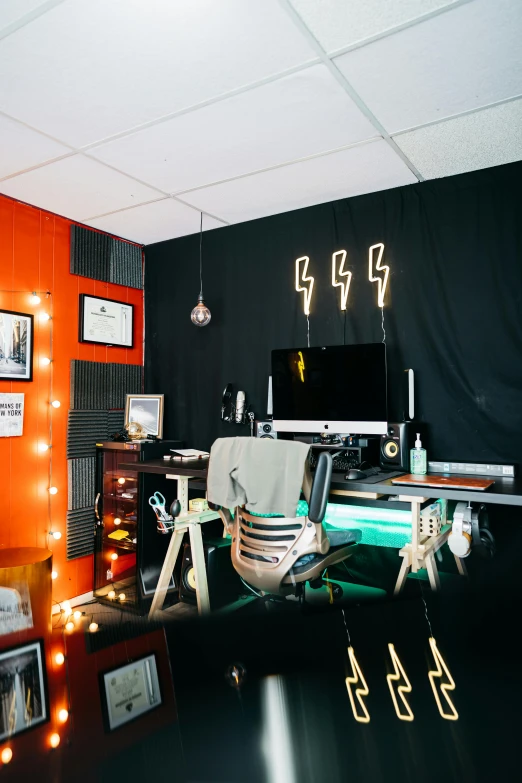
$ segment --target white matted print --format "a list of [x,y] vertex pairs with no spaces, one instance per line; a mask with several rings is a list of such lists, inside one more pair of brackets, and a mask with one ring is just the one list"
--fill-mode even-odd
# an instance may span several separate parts
[[127,395],[126,402],[126,406],[125,425],[135,422],[139,423],[145,430],[146,435],[152,435],[161,439],[163,434],[163,415],[164,395]]

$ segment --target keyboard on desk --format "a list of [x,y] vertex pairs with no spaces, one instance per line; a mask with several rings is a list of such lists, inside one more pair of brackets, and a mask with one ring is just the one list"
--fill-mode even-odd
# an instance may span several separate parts
[[[358,462],[352,458],[354,457],[348,457],[340,455],[333,457],[333,463],[332,467],[333,471],[345,474],[351,469],[359,467]],[[313,450],[310,456],[310,466],[313,471],[317,465],[317,458]],[[367,470],[367,475],[376,475],[380,470],[372,468]]]

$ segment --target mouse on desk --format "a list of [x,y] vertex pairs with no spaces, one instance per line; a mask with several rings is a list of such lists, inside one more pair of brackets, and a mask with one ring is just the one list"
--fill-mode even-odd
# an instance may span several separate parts
[[367,478],[369,474],[363,470],[355,468],[351,468],[345,477],[345,480],[361,480]]

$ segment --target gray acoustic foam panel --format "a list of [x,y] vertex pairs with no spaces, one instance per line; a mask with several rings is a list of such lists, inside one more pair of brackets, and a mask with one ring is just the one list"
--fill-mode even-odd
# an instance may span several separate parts
[[94,508],[95,496],[95,457],[88,457],[90,458],[68,459],[68,510],[71,511],[90,507]]
[[124,410],[70,410],[68,414],[67,441],[67,459],[75,459],[89,457],[94,457],[96,453],[96,443],[110,440],[112,436],[123,429],[124,423]]
[[67,539],[66,546],[67,560],[69,560],[93,554],[94,550],[94,537],[95,517],[93,507],[67,511]]
[[107,436],[109,440],[114,434],[122,431],[124,426],[124,420],[125,418],[124,411],[114,410],[108,411],[108,421]]
[[94,279],[140,289],[143,289],[142,249],[140,247],[81,226],[71,225],[71,232],[70,269],[71,273]]
[[70,393],[72,410],[96,410],[125,409],[126,394],[140,394],[142,390],[142,366],[112,363],[91,362],[79,360],[71,360],[71,388]]

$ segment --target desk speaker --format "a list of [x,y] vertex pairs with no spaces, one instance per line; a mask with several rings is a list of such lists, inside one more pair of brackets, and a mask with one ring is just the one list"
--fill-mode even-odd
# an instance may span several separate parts
[[393,470],[400,470],[409,471],[409,453],[412,446],[413,425],[406,422],[400,423],[388,423],[388,433],[381,436],[380,447],[380,464],[382,468]]
[[[209,540],[204,545],[205,560],[211,609],[215,610],[236,600],[245,590],[239,576],[233,567],[231,559],[231,542],[227,539]],[[197,604],[195,577],[190,544],[185,544],[184,548],[179,591],[179,599],[184,603]]]
[[257,438],[276,439],[278,438],[278,433],[274,431],[272,422],[268,421],[255,421],[255,435]]

